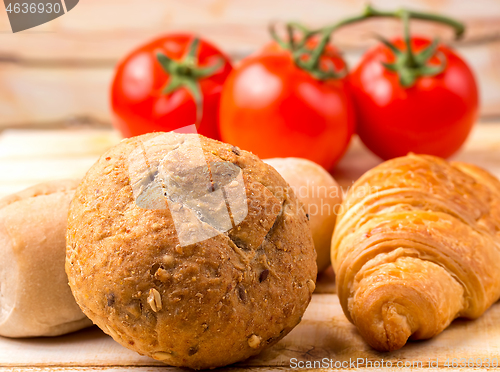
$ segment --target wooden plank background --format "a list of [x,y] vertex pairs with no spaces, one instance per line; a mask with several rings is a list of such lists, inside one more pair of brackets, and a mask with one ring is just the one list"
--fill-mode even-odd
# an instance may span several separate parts
[[[108,102],[108,89],[115,63],[131,49],[158,34],[174,31],[193,31],[213,41],[237,60],[257,49],[269,40],[266,28],[270,21],[299,20],[311,26],[321,26],[361,11],[365,0],[181,0],[83,0],[66,15],[39,27],[16,34],[11,33],[4,5],[0,5],[0,128],[28,126],[61,126],[81,121],[107,125],[110,121]],[[466,22],[468,30],[463,40],[452,43],[470,64],[479,80],[482,105],[480,119],[493,121],[500,119],[500,0],[417,0],[407,1],[373,0],[375,6],[388,9],[403,5],[414,9],[445,13]],[[373,32],[388,36],[401,32],[397,21],[375,20],[360,26],[347,28],[336,35],[334,41],[342,49],[352,67],[366,48],[373,44]],[[438,35],[444,40],[451,41],[451,30],[422,22],[415,22],[414,29],[417,33]]]

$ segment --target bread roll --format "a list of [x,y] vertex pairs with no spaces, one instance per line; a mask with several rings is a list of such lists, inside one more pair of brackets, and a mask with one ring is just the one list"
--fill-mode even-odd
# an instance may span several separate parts
[[69,203],[78,184],[77,180],[65,180],[40,184],[13,195],[8,196],[0,200],[0,335],[10,337],[55,336],[81,329],[92,324],[81,311],[72,296],[64,269],[65,251],[65,236]]
[[66,268],[71,288],[80,307],[100,328],[124,346],[170,365],[199,369],[219,367],[245,359],[276,343],[298,324],[311,298],[316,278],[316,255],[305,211],[297,202],[294,194],[278,172],[252,154],[227,144],[191,134],[154,133],[127,139],[105,153],[89,171],[79,187],[71,204],[68,223]]
[[500,182],[489,173],[473,165],[446,161],[437,157],[411,155],[388,161],[367,172],[356,182],[344,201],[345,209],[339,216],[332,242],[332,260],[336,274],[338,295],[345,314],[354,323],[365,340],[377,350],[390,351],[403,347],[409,339],[425,339],[440,334],[456,317],[476,318],[483,314],[500,296]]
[[317,260],[318,272],[324,271],[330,264],[330,254],[331,240],[335,224],[337,214],[337,210],[342,201],[342,193],[340,187],[331,175],[323,168],[319,165],[309,160],[300,158],[273,158],[264,160],[264,161],[275,168],[290,185],[298,198],[304,205],[309,217],[314,243],[317,254]]

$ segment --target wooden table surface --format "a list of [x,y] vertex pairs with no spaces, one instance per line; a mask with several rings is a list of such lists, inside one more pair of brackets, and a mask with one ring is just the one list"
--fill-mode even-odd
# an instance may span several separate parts
[[[344,362],[344,366],[358,367],[368,371],[387,370],[390,362],[393,368],[402,366],[427,367],[431,361],[435,369],[474,370],[468,367],[459,368],[463,357],[468,361],[474,359],[475,366],[480,360],[500,359],[500,303],[496,304],[476,321],[457,320],[443,333],[431,340],[418,342],[411,342],[402,349],[391,353],[379,353],[371,349],[362,339],[353,325],[349,323],[343,314],[334,290],[334,276],[331,268],[320,276],[316,291],[302,321],[292,332],[276,345],[258,356],[224,369],[230,371],[279,371],[288,369],[300,361],[312,363],[310,367],[323,368],[327,366],[322,361],[334,364]],[[119,136],[112,130],[75,129],[71,130],[35,131],[31,130],[6,130],[0,134],[0,197],[46,180],[71,177],[82,177],[100,154],[119,140]],[[0,338],[0,372],[21,370],[38,371],[54,370],[77,371],[107,370],[112,371],[172,371],[181,369],[165,366],[158,361],[142,356],[119,345],[95,326],[69,335],[52,338],[14,339]],[[482,124],[476,126],[464,149],[454,158],[480,165],[500,178],[500,125]],[[365,171],[380,162],[355,140],[334,174],[343,188],[347,188]],[[349,360],[360,363],[358,365],[345,365]],[[449,357],[450,367],[445,366]],[[398,370],[413,370],[409,367]]]

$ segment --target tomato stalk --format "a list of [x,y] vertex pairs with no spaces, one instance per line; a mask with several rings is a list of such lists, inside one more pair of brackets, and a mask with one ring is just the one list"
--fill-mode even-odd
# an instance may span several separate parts
[[[270,33],[272,37],[282,48],[290,51],[295,65],[306,71],[317,80],[340,79],[347,75],[347,69],[344,67],[341,71],[336,71],[332,65],[326,72],[320,65],[320,60],[331,37],[331,32],[318,30],[312,31],[299,23],[291,22],[286,24],[287,34],[287,40],[280,39],[273,24],[270,28]],[[317,34],[321,34],[316,46],[312,49],[308,47],[307,42]],[[296,36],[296,30],[300,31],[303,35],[297,41]]]
[[450,18],[438,14],[419,12],[402,8],[395,11],[380,11],[374,8],[371,4],[367,4],[361,15],[350,17],[342,20],[332,25],[318,29],[309,31],[310,35],[324,32],[328,32],[332,33],[338,29],[347,25],[360,22],[370,18],[384,17],[387,18],[397,18],[402,19],[407,14],[409,18],[424,20],[430,21],[447,25],[453,28],[455,32],[455,36],[458,38],[462,36],[465,31],[464,25],[460,22]]
[[157,59],[164,70],[170,77],[168,82],[161,92],[164,94],[169,94],[179,89],[184,88],[191,94],[196,105],[196,122],[198,125],[201,121],[203,113],[203,95],[200,88],[199,80],[212,76],[224,65],[224,60],[220,57],[213,65],[206,67],[200,67],[198,63],[199,39],[194,37],[188,48],[186,55],[180,61],[176,61],[170,58],[160,51],[156,53]]
[[[449,26],[454,29],[456,38],[460,38],[466,29],[463,24],[453,19],[436,14],[426,13],[413,11],[402,8],[395,11],[381,11],[377,10],[370,5],[367,5],[362,14],[358,16],[347,18],[332,25],[315,30],[309,30],[305,27],[296,23],[288,23],[304,31],[308,38],[318,34],[324,35],[332,33],[342,27],[371,18],[382,17],[397,18],[402,20],[404,27],[404,39],[406,47],[404,51],[399,49],[393,44],[381,37],[376,37],[393,52],[395,56],[395,62],[390,64],[388,63],[383,63],[386,68],[398,74],[400,83],[404,87],[411,87],[419,76],[434,76],[442,72],[446,65],[446,60],[443,54],[436,51],[440,41],[436,38],[429,46],[417,54],[412,50],[411,41],[411,36],[409,28],[410,19],[419,19],[443,24]],[[439,65],[428,65],[427,63],[433,56],[437,56],[439,60]]]

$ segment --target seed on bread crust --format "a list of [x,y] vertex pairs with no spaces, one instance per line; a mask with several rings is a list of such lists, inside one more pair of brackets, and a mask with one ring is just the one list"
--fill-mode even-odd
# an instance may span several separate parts
[[260,346],[261,342],[261,337],[257,335],[254,334],[248,339],[248,343],[251,348],[256,349]]
[[309,279],[306,283],[311,293],[312,292],[315,290],[316,286],[314,282],[315,281],[313,281]]
[[147,299],[147,301],[153,311],[156,312],[160,311],[162,308],[162,302],[160,294],[156,289],[152,288],[153,289],[150,289],[149,295]]

